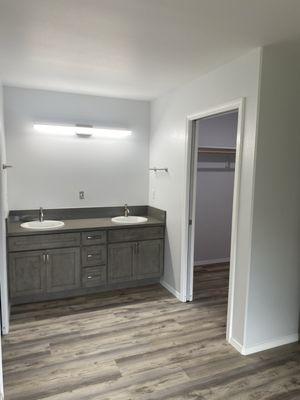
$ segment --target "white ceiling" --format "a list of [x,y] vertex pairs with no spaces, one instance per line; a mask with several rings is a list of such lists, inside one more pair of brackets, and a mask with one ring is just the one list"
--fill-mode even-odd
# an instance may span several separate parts
[[300,35],[300,0],[0,0],[0,76],[5,84],[123,97],[151,99],[163,93],[237,57],[255,47],[276,42],[297,39]]

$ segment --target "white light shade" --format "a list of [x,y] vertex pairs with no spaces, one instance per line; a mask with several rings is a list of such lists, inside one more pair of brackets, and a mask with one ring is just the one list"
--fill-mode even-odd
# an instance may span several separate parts
[[45,124],[34,124],[34,129],[40,133],[51,134],[66,134],[82,136],[96,136],[112,138],[120,138],[132,135],[132,131],[128,130],[121,129],[101,128],[77,126],[53,125]]

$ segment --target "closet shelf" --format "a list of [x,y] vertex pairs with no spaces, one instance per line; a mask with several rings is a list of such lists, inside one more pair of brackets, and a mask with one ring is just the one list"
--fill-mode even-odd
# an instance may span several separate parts
[[232,147],[224,148],[226,147],[199,147],[198,150],[198,154],[203,154],[228,155],[235,155],[236,153],[236,149]]

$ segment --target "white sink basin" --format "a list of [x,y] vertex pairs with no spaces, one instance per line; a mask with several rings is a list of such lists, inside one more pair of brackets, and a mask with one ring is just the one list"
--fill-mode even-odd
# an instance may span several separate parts
[[33,221],[22,223],[21,226],[23,228],[36,230],[40,230],[53,229],[58,228],[64,226],[64,222],[60,221],[52,220],[45,220],[41,222],[39,221]]
[[128,224],[136,224],[143,223],[148,221],[148,219],[144,217],[134,216],[129,216],[127,217],[123,216],[119,216],[111,219],[113,223]]

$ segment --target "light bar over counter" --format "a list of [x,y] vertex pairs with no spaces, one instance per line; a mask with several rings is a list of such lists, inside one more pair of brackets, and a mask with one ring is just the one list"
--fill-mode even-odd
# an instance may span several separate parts
[[59,134],[76,135],[80,137],[89,137],[93,136],[97,137],[116,138],[121,138],[126,137],[132,135],[132,131],[130,130],[110,128],[99,128],[91,126],[73,126],[61,125],[39,124],[34,124],[33,129],[40,133],[51,134],[55,134],[55,135]]

